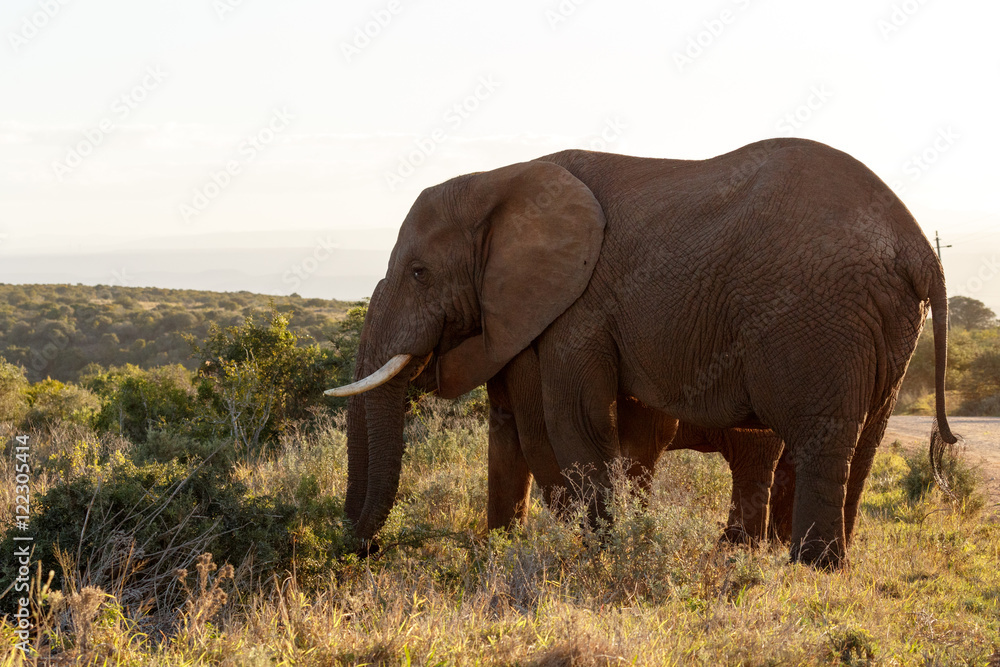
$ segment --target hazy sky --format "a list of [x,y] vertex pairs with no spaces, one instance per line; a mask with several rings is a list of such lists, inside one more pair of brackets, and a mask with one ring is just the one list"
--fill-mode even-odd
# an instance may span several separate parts
[[[727,0],[699,3],[574,0],[500,3],[417,0],[336,3],[313,0],[3,0],[0,20],[0,261],[122,248],[158,248],[205,238],[235,248],[272,243],[288,232],[397,228],[419,190],[461,173],[488,169],[568,147],[585,147],[646,156],[704,158],[771,136],[802,136],[829,143],[861,159],[895,188],[932,238],[936,229],[943,236],[950,292],[980,297],[1000,311],[1000,206],[996,193],[1000,106],[999,2],[989,1],[848,0],[834,4],[781,0]],[[350,233],[356,246],[388,250],[393,235]]]

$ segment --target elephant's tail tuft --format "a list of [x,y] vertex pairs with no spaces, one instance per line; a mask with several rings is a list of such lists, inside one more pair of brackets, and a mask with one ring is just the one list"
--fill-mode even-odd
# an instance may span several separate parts
[[945,379],[947,363],[948,317],[948,304],[943,272],[940,262],[934,257],[934,279],[930,285],[929,296],[932,314],[933,335],[935,362],[935,395],[936,401],[935,422],[931,432],[929,457],[935,482],[949,495],[954,495],[942,465],[945,450],[951,450],[958,439],[952,432],[947,420],[945,390]]
[[957,500],[944,465],[944,460],[946,453],[950,456],[954,452],[955,444],[962,440],[961,436],[955,436],[948,432],[952,440],[947,440],[939,427],[939,422],[935,418],[930,437],[930,460],[934,481],[951,500]]

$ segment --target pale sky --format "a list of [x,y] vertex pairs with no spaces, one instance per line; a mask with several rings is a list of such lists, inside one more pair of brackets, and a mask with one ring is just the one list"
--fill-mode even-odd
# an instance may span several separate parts
[[[1000,313],[1000,204],[995,193],[1000,118],[1000,3],[984,0],[848,0],[835,4],[780,0],[724,0],[708,3],[650,3],[595,0],[476,2],[413,0],[337,3],[314,0],[5,0],[0,8],[0,263],[1,282],[61,281],[142,285],[175,278],[127,266],[129,257],[174,248],[176,271],[184,271],[185,248],[240,250],[288,246],[303,259],[327,264],[308,282],[271,277],[244,288],[344,298],[364,296],[383,271],[394,234],[419,190],[462,173],[485,170],[573,146],[655,157],[706,158],[763,138],[795,135],[823,141],[858,157],[895,188],[931,238],[941,232],[950,293],[979,297]],[[203,271],[183,286],[240,289],[238,270],[223,283]],[[46,267],[71,267],[74,256],[95,258],[84,275]],[[342,252],[325,253],[323,237]],[[340,284],[338,276],[362,276]]]

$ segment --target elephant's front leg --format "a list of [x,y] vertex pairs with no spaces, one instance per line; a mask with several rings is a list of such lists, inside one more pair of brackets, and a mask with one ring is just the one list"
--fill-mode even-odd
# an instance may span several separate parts
[[618,385],[617,365],[609,356],[595,351],[601,349],[601,334],[584,335],[578,330],[563,338],[557,331],[546,337],[546,344],[539,346],[545,421],[555,456],[572,495],[588,504],[591,518],[609,518],[606,509],[605,495],[610,486],[609,464],[621,454],[618,435],[615,405]]
[[617,425],[622,456],[631,462],[627,475],[643,492],[648,493],[651,487],[654,470],[661,454],[675,437],[678,429],[678,420],[650,408],[634,398],[626,395],[619,395],[617,399]]
[[492,381],[488,384],[490,399],[490,413],[488,459],[488,498],[487,525],[490,530],[501,528],[509,529],[525,521],[528,507],[532,478],[519,441],[517,421],[506,400],[505,392]]

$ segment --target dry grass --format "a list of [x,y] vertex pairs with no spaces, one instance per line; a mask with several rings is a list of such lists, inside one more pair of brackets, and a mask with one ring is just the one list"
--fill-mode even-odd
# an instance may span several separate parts
[[[890,448],[880,454],[872,474],[848,568],[832,574],[788,564],[785,547],[768,545],[756,551],[716,544],[727,512],[729,485],[725,464],[718,457],[684,452],[669,453],[657,471],[647,509],[622,483],[612,500],[615,524],[595,532],[579,521],[560,522],[535,499],[526,528],[511,534],[485,534],[486,425],[441,404],[430,404],[410,423],[399,500],[381,537],[388,548],[367,562],[345,557],[321,584],[308,588],[285,572],[246,585],[202,558],[198,578],[163,634],[142,633],[116,596],[94,588],[35,594],[48,618],[36,644],[55,664],[374,665],[689,665],[998,665],[1000,658],[1000,527],[995,518],[952,508],[934,492],[919,500],[908,499],[902,486],[910,464]],[[346,465],[342,422],[331,422],[314,434],[289,438],[275,457],[242,465],[238,474],[252,487],[293,489],[300,475],[316,474],[324,494],[342,495]],[[8,647],[15,641],[9,625],[0,634]],[[19,665],[16,649],[10,648],[7,663]]]

